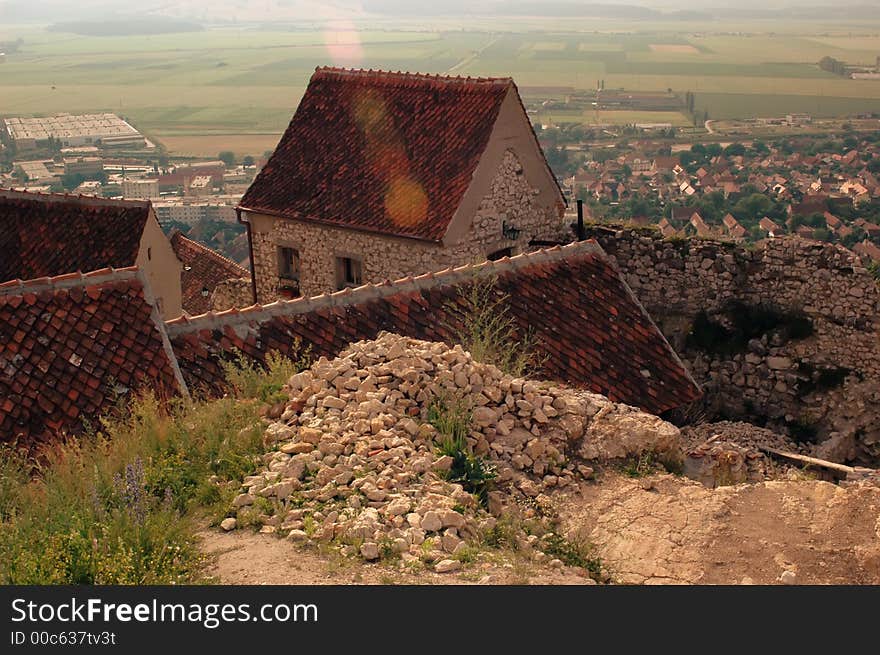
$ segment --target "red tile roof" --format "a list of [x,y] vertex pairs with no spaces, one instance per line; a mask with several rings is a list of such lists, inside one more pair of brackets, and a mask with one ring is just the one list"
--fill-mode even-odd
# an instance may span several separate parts
[[[200,314],[211,310],[211,294],[219,283],[232,278],[250,277],[249,272],[237,264],[203,245],[184,236],[180,231],[176,229],[168,236],[175,253],[184,265],[181,276],[183,310],[191,314]],[[202,292],[207,290],[207,296]]]
[[432,241],[441,241],[466,191],[490,137],[504,97],[516,88],[511,78],[467,78],[318,67],[277,149],[241,200],[241,206],[247,210]]
[[83,429],[84,421],[95,423],[97,417],[113,407],[119,395],[147,385],[161,394],[176,393],[183,389],[162,324],[149,300],[149,294],[136,267],[120,270],[105,269],[84,275],[77,273],[23,282],[16,280],[0,284],[0,441],[17,441],[20,446],[33,447],[62,433],[76,434]]
[[150,203],[146,201],[123,201],[59,194],[41,194],[0,190],[0,281],[18,278],[23,279],[60,275],[74,271],[90,271],[106,267],[124,268],[135,264],[144,227],[150,213]]
[[374,338],[382,329],[422,339],[455,342],[454,326],[461,324],[462,316],[449,307],[462,304],[460,290],[473,282],[475,275],[493,277],[497,289],[508,295],[510,312],[521,334],[531,329],[546,359],[541,375],[581,386],[656,414],[691,402],[701,395],[699,388],[603,251],[594,241],[580,243],[437,273],[315,297],[170,321],[166,325],[178,362],[189,387],[219,394],[224,386],[220,360],[236,350],[261,362],[269,351],[291,352],[296,336],[312,346],[314,355],[334,355],[352,341]]

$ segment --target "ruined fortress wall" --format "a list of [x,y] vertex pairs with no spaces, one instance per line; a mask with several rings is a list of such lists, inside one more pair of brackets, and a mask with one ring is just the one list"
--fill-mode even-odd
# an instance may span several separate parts
[[880,288],[855,255],[842,247],[795,238],[768,240],[753,247],[703,240],[666,240],[652,230],[631,230],[595,226],[587,230],[617,262],[625,278],[706,391],[709,413],[755,421],[804,439],[822,441],[822,450],[829,458],[875,460],[880,456]]

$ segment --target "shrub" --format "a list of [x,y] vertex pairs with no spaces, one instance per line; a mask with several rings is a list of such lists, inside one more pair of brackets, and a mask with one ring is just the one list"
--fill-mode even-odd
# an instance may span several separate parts
[[428,422],[437,429],[441,436],[437,444],[437,454],[452,457],[452,464],[445,478],[451,482],[461,484],[464,490],[475,495],[484,506],[488,504],[488,494],[497,475],[494,466],[483,458],[473,454],[467,442],[472,418],[471,409],[463,399],[451,400],[447,397],[437,397],[429,405]]

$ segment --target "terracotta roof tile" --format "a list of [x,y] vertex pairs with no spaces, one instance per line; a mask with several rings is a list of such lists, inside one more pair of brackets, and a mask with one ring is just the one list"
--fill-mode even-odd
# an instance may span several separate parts
[[441,240],[469,185],[490,136],[507,91],[517,89],[510,78],[467,78],[326,68],[318,68],[278,146],[241,201],[243,209],[434,241]]
[[24,282],[15,280],[0,287],[0,399],[0,441],[16,440],[20,445],[32,447],[51,439],[59,432],[75,434],[83,429],[83,419],[93,421],[113,406],[119,394],[147,385],[165,395],[181,391],[164,328],[147,299],[142,280],[135,267],[96,275],[67,275]]
[[124,268],[135,264],[144,227],[150,212],[150,202],[109,200],[60,194],[41,194],[0,190],[0,280],[19,278],[26,279],[67,274],[73,271],[92,271],[105,267]]
[[595,242],[583,242],[476,266],[467,266],[439,273],[400,280],[392,284],[366,285],[350,292],[282,302],[245,309],[225,319],[214,316],[175,319],[166,324],[179,365],[190,388],[219,394],[224,389],[221,361],[235,349],[260,362],[271,349],[289,352],[297,335],[319,355],[333,356],[354,340],[374,338],[380,331],[386,330],[428,340],[455,341],[455,328],[463,319],[450,305],[461,305],[459,292],[479,275],[493,276],[495,287],[509,298],[509,310],[521,334],[531,329],[547,359],[540,374],[604,394],[610,398],[658,413],[689,403],[701,396],[701,391],[603,251]]
[[[181,275],[182,303],[184,310],[191,314],[200,314],[211,310],[211,294],[219,283],[234,278],[249,278],[249,272],[235,263],[203,245],[186,237],[177,229],[169,237],[174,252],[184,265]],[[202,292],[207,289],[207,296]]]

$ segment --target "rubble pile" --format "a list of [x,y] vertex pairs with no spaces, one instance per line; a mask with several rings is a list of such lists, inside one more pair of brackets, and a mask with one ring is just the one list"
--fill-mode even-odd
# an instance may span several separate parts
[[[594,474],[590,463],[650,452],[681,459],[679,429],[656,417],[592,393],[506,375],[494,366],[477,362],[461,348],[383,333],[376,340],[352,344],[334,360],[323,358],[288,380],[290,399],[279,418],[267,425],[264,438],[275,449],[266,455],[263,471],[244,480],[242,492],[233,501],[235,517],[226,518],[224,529],[258,521],[264,532],[279,533],[292,541],[332,541],[369,561],[396,554],[406,562],[418,560],[432,564],[436,572],[457,570],[469,545],[496,528],[497,517],[515,504],[539,513],[554,489],[563,489]],[[451,474],[454,458],[437,447],[448,438],[435,427],[438,407],[465,426],[468,453],[483,459],[496,475],[484,503]],[[535,535],[526,539],[530,545],[539,541]]]
[[681,431],[685,453],[685,474],[711,487],[746,482],[759,482],[777,477],[787,466],[773,460],[764,449],[768,448],[799,454],[807,454],[808,450],[785,435],[744,422],[722,421],[685,427]]

